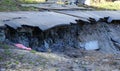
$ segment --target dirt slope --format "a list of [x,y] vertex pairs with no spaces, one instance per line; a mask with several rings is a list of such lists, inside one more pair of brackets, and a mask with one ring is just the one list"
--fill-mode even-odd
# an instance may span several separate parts
[[120,71],[120,57],[119,59],[120,55],[119,54],[114,55],[110,54],[104,54],[98,51],[84,51],[84,52],[81,56],[75,57],[71,57],[64,55],[61,53],[62,54],[52,53],[47,53],[49,52],[44,53],[33,51],[34,50],[30,51],[22,50],[10,45],[4,44],[4,46],[0,46],[1,47],[0,52],[0,71],[12,71],[10,70],[15,71]]

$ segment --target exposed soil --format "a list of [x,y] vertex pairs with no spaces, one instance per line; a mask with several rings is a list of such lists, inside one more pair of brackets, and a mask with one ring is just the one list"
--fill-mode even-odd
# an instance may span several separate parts
[[[11,71],[9,70],[16,71],[120,71],[120,57],[119,52],[120,47],[119,38],[120,32],[119,34],[120,29],[120,25],[118,24],[109,24],[102,22],[97,22],[99,23],[91,24],[84,23],[84,25],[79,25],[80,23],[76,24],[78,25],[62,26],[58,27],[45,31],[44,32],[37,28],[38,27],[23,26],[23,28],[18,28],[17,30],[13,29],[8,26],[6,26],[8,27],[2,31],[4,31],[1,36],[1,37],[5,37],[4,41],[0,43],[0,65],[1,71]],[[84,46],[86,42],[93,41],[94,40],[98,41],[99,46],[99,50],[95,50],[89,51],[90,50],[85,50]],[[28,47],[32,47],[33,51],[29,51],[16,48],[18,47],[12,46],[16,43],[20,43],[23,44]]]
[[[98,42],[98,46],[100,49],[99,51],[107,53],[119,53],[120,36],[119,38],[120,32],[119,34],[120,28],[119,30],[120,25],[118,24],[108,24],[104,22],[100,22],[92,24],[86,23],[81,23],[79,22],[78,24],[74,24],[67,26],[69,25],[55,27],[45,31],[41,31],[40,29],[36,27],[24,26],[21,28],[16,29],[16,30],[8,26],[7,27],[5,30],[5,37],[14,44],[15,43],[19,43],[23,44],[28,47],[30,47],[35,50],[43,52],[49,52],[47,51],[54,52],[60,52],[67,53],[65,52],[69,49],[73,50],[77,48],[77,49],[84,50],[85,48],[85,44],[91,41],[96,41]],[[80,25],[80,24],[84,24],[85,25]]]

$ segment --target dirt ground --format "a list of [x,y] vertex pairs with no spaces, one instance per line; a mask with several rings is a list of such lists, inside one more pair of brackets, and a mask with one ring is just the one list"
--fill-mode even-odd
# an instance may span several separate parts
[[64,53],[59,53],[43,52],[37,52],[33,50],[30,51],[19,49],[15,47],[10,45],[4,44],[4,46],[1,46],[0,53],[0,71],[120,71],[120,55],[118,54],[110,54],[102,53],[99,51],[81,51],[77,49],[73,51],[69,50],[67,53],[69,54],[67,55],[62,54]]

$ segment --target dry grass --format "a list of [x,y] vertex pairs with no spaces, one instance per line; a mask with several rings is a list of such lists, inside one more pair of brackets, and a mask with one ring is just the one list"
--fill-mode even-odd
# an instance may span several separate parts
[[98,4],[94,3],[91,5],[97,9],[101,9],[112,10],[120,10],[120,3],[116,2],[106,2],[102,3],[96,3]]
[[0,0],[0,11],[22,11],[20,10],[24,11],[28,10],[26,11],[30,11],[33,10],[31,11],[35,10],[39,10],[33,7],[21,7],[20,4],[21,4],[20,0]]

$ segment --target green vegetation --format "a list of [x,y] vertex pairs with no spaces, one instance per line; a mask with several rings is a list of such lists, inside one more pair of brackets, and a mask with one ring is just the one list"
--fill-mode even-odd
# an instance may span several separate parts
[[[20,11],[20,10],[24,11],[28,10],[26,11],[35,10],[39,10],[33,7],[23,7],[19,4],[21,4],[21,1],[19,0],[0,0],[0,11]],[[25,2],[24,0],[23,2]]]
[[5,44],[1,42],[0,43],[0,48],[7,49],[11,48],[10,47],[10,46]]
[[5,49],[4,54],[10,56],[11,54],[10,50],[9,49]]
[[0,61],[3,60],[3,59],[0,55]]
[[29,51],[32,53],[36,53],[36,51],[34,50]]
[[15,61],[16,64],[19,64],[19,61]]
[[106,2],[102,3],[96,3],[98,4],[94,3],[91,5],[96,8],[98,10],[104,9],[105,10],[120,10],[120,3],[114,2]]
[[38,3],[45,2],[47,0],[18,0],[22,3]]

